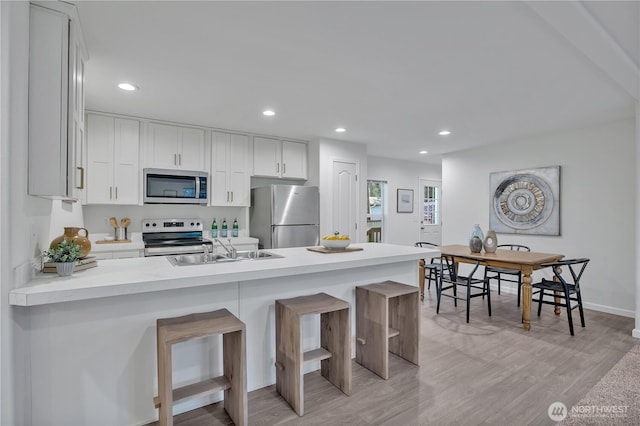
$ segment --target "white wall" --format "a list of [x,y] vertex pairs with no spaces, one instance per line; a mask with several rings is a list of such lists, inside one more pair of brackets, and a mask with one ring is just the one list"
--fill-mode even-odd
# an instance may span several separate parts
[[[426,179],[440,181],[442,176],[440,165],[435,165],[369,156],[368,161],[368,175],[366,179],[386,181],[388,185],[387,211],[385,212],[383,230],[383,242],[392,244],[411,245],[420,240],[420,222],[421,218],[420,197],[420,179]],[[398,188],[414,190],[414,213],[397,213],[396,209]]]
[[455,153],[445,157],[442,166],[443,196],[443,212],[447,218],[443,225],[443,244],[467,243],[473,224],[479,223],[485,233],[488,228],[490,199],[489,188],[489,172],[561,165],[560,211],[561,236],[537,236],[498,234],[498,243],[521,243],[529,246],[535,251],[564,254],[567,258],[588,257],[591,261],[582,279],[583,299],[586,307],[634,317],[636,288],[635,279],[635,206],[636,196],[635,173],[635,121],[631,119],[618,122],[504,144],[496,145]]
[[328,139],[318,139],[318,183],[320,195],[320,234],[325,235],[333,233],[331,222],[332,218],[331,214],[332,210],[332,164],[334,160],[339,160],[349,162],[355,162],[358,166],[358,193],[361,195],[358,201],[358,235],[349,237],[355,242],[359,242],[366,241],[366,204],[368,201],[365,196],[366,192],[367,160],[366,145]]

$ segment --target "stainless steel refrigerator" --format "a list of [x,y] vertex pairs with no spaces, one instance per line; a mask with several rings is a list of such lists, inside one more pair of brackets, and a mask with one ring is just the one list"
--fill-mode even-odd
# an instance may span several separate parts
[[259,239],[259,248],[277,248],[315,246],[319,244],[319,192],[317,187],[311,186],[285,185],[272,185],[251,189],[250,228],[251,236]]

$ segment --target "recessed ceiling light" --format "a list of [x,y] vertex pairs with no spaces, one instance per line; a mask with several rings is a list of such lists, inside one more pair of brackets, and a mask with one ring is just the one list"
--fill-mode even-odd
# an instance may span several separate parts
[[439,132],[439,135],[444,136],[450,135],[451,133],[451,131],[447,130],[443,130]]
[[272,110],[265,110],[264,112],[263,110],[263,115],[268,116],[274,116],[275,114],[276,113]]
[[121,89],[127,91],[133,91],[138,90],[138,87],[129,83],[121,83],[117,86]]
[[335,129],[335,132],[341,133],[346,132],[346,129],[343,127],[339,127]]
[[428,153],[429,152],[425,150],[421,150],[420,152],[419,150],[419,154],[423,154],[423,155]]

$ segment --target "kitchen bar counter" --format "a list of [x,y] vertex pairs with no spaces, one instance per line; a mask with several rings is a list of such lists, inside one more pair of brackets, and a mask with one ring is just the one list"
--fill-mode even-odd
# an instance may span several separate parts
[[[39,274],[25,286],[9,291],[9,301],[11,305],[30,306],[166,290],[173,289],[277,277],[369,266],[408,260],[417,260],[425,257],[425,249],[383,244],[366,243],[352,245],[352,247],[363,247],[363,251],[325,254],[308,251],[304,248],[271,249],[267,250],[284,257],[278,258],[175,267],[164,256],[156,257],[105,260],[98,261],[98,267],[76,272],[71,277],[60,277],[55,274]],[[437,257],[440,253],[434,250],[433,252]]]
[[[418,259],[438,256],[440,251],[407,246],[367,243],[353,245],[364,250],[341,253],[322,254],[298,248],[267,250],[285,257],[280,258],[191,266],[173,267],[165,257],[118,259],[98,261],[99,267],[76,272],[70,277],[58,277],[54,274],[39,275],[26,286],[10,291],[10,302],[20,314],[15,316],[14,332],[21,334],[18,341],[28,342],[23,351],[30,375],[14,398],[25,402],[32,424],[47,425],[70,424],[119,426],[147,424],[157,419],[158,412],[153,405],[153,398],[157,393],[156,354],[156,320],[226,308],[246,324],[247,384],[249,391],[275,384],[275,300],[323,292],[347,301],[351,304],[352,347],[355,351],[355,286],[390,280],[418,286]],[[179,387],[222,375],[222,339],[218,336],[179,343],[172,352],[174,386]],[[320,343],[320,315],[303,317],[303,350],[316,349]],[[178,414],[221,400],[222,392],[179,402],[174,407],[174,413]],[[305,373],[319,369],[320,362],[305,364]]]

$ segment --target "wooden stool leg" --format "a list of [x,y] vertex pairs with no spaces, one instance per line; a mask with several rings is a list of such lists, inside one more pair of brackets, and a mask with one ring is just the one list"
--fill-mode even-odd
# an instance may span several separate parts
[[158,393],[160,401],[159,414],[159,424],[162,426],[173,426],[173,400],[172,377],[172,345],[169,343],[165,343],[162,335],[159,332],[157,337],[158,363]]
[[418,292],[403,295],[389,299],[389,319],[390,323],[389,327],[399,330],[400,334],[389,339],[389,351],[418,366],[419,348],[419,309]]
[[248,422],[247,389],[246,364],[246,339],[244,330],[233,332],[223,334],[223,364],[224,376],[230,381],[230,388],[225,390],[224,395],[224,405],[225,409],[233,421],[238,426],[246,426]]
[[304,385],[302,363],[302,342],[300,330],[300,318],[280,303],[276,302],[276,389],[281,396],[289,403],[296,413],[300,416],[304,416],[304,406],[303,389]]
[[388,361],[389,341],[388,337],[389,320],[387,302],[387,298],[382,294],[369,291],[360,287],[356,287],[356,362],[357,362],[384,379],[388,379],[389,375],[388,370]]
[[351,352],[350,345],[351,341],[349,309],[342,309],[321,314],[321,346],[333,355],[329,358],[321,361],[321,374],[348,396],[351,392]]

